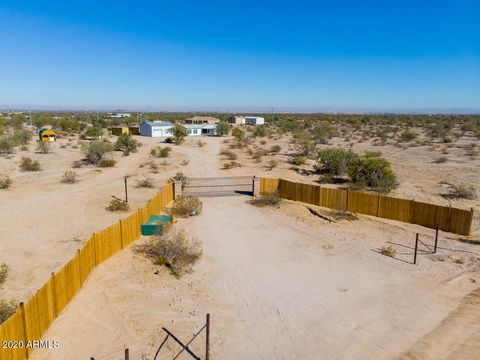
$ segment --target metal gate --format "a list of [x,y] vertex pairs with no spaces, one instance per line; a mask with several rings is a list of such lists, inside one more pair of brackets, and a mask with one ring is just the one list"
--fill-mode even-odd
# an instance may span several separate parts
[[188,178],[187,182],[183,187],[183,192],[185,195],[204,196],[221,196],[244,195],[253,195],[253,176],[238,176],[236,177],[215,177],[193,178]]

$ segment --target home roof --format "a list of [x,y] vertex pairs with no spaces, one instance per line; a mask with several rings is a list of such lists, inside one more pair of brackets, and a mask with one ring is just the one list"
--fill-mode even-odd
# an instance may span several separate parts
[[216,128],[216,124],[187,124],[183,125],[186,129],[214,129]]
[[151,126],[158,126],[163,127],[172,126],[174,125],[170,122],[160,121],[146,121],[145,123]]
[[219,119],[214,117],[208,116],[195,116],[188,118],[185,120],[196,121],[213,121],[218,122],[221,120]]

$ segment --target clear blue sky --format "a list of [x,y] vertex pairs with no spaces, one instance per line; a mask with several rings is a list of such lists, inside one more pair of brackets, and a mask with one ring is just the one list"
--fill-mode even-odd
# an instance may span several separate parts
[[0,105],[27,105],[79,107],[116,107],[208,109],[270,108],[307,110],[326,106],[334,110],[351,109],[402,109],[466,107],[480,109],[480,4],[478,0],[432,1],[428,0],[378,1],[260,1],[161,1],[74,1],[1,0],[0,8]]

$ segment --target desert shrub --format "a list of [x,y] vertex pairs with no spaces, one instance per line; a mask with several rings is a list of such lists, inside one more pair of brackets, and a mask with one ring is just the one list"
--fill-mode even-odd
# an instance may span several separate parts
[[242,128],[238,127],[234,127],[231,133],[232,133],[232,136],[234,136],[238,142],[242,141],[242,139],[244,139],[246,135],[245,131]]
[[267,167],[267,169],[271,171],[272,170],[276,167],[278,166],[279,162],[277,160],[273,159],[269,160],[266,167]]
[[166,233],[153,239],[150,243],[136,246],[135,251],[143,254],[152,259],[155,264],[162,266],[166,266],[173,275],[178,278],[184,274],[190,272],[194,263],[200,259],[203,253],[201,242],[197,239],[188,239],[184,230],[176,231],[169,228]]
[[9,177],[5,175],[0,175],[0,189],[7,189],[11,186],[13,182],[10,177]]
[[197,142],[197,146],[201,148],[204,148],[202,147],[206,146],[206,142],[202,141],[203,140],[198,140]]
[[281,202],[281,197],[278,192],[268,192],[266,193],[262,193],[259,197],[252,199],[249,203],[255,206],[261,207],[266,206],[278,206]]
[[76,183],[78,180],[78,176],[76,172],[75,171],[67,170],[62,177],[61,181],[62,183],[71,184]]
[[152,178],[150,177],[145,177],[145,178],[137,180],[137,187],[142,188],[153,188],[154,186],[154,182]]
[[182,160],[181,164],[182,166],[186,166],[189,165],[190,161],[188,160]]
[[305,130],[304,131],[300,131],[295,133],[294,136],[296,146],[298,153],[299,156],[308,156],[315,150],[316,144],[316,143],[312,136],[310,132],[309,132]]
[[436,158],[434,162],[438,164],[440,163],[444,163],[447,162],[448,158],[447,160],[447,157],[443,156],[439,156],[441,157]]
[[313,138],[317,144],[327,144],[329,139],[331,139],[335,132],[335,129],[327,123],[322,123],[317,126],[313,128],[312,132]]
[[22,130],[15,131],[13,135],[13,140],[16,145],[25,145],[29,143],[33,135],[32,131],[26,129],[22,129]]
[[196,215],[201,213],[203,205],[200,199],[194,196],[183,195],[177,197],[174,201],[171,210],[173,214],[179,217],[187,217],[193,214],[194,211]]
[[72,168],[78,168],[82,167],[83,164],[82,161],[78,160],[76,160],[72,162]]
[[173,138],[173,142],[178,145],[182,143],[184,139],[188,134],[188,130],[178,122],[176,122],[173,127],[168,130],[168,132],[172,134]]
[[129,208],[129,206],[127,202],[123,200],[116,198],[115,198],[111,200],[109,204],[106,208],[107,211],[115,212],[116,211],[127,211]]
[[116,161],[112,159],[102,159],[99,165],[99,167],[105,168],[110,167],[114,167]]
[[168,137],[165,139],[165,143],[170,143],[168,144],[174,143],[174,139],[172,137]]
[[115,148],[129,153],[131,152],[135,152],[136,151],[138,146],[138,142],[135,140],[131,134],[122,134],[118,136],[118,137],[115,144]]
[[265,140],[261,140],[260,143],[262,145],[266,145],[267,141]]
[[238,157],[238,155],[234,152],[230,150],[224,149],[223,148],[220,152],[220,156],[221,155],[225,156],[228,160],[236,160]]
[[447,197],[455,199],[468,199],[473,200],[471,199],[476,199],[477,195],[476,190],[473,186],[469,186],[461,184],[459,185],[452,185],[452,186],[449,193]]
[[37,144],[37,150],[39,153],[46,154],[51,152],[51,146],[50,142],[40,141]]
[[172,149],[168,146],[162,148],[162,147],[159,146],[151,150],[151,154],[154,156],[162,158],[165,158],[169,156]]
[[258,148],[253,154],[252,157],[255,161],[256,162],[261,162],[262,158],[262,157],[266,155],[266,151],[263,149]]
[[217,125],[216,129],[215,130],[216,135],[221,136],[228,135],[231,129],[231,125],[224,121],[220,121]]
[[17,303],[13,300],[9,302],[4,300],[0,300],[0,325],[4,322],[11,316],[15,313],[18,307]]
[[20,168],[24,171],[37,171],[41,170],[41,168],[39,162],[35,160],[35,161],[28,157],[22,157],[21,163],[20,164]]
[[417,138],[418,137],[418,133],[413,130],[409,129],[405,129],[400,135],[401,140],[406,142],[411,141]]
[[382,254],[393,258],[396,256],[396,249],[390,246],[386,247],[383,247],[382,250]]
[[188,184],[188,177],[182,172],[178,172],[169,180],[172,182],[177,181],[181,181],[183,184],[184,185]]
[[0,268],[0,285],[2,285],[6,280],[9,274],[10,270],[9,266],[7,264],[3,263],[1,263]]
[[256,137],[263,137],[267,136],[267,127],[266,129],[265,125],[258,125],[260,126],[255,126],[255,128],[253,132],[253,136]]
[[273,145],[272,147],[271,145],[270,152],[273,156],[274,155],[278,154],[281,150],[281,146],[279,145]]
[[235,161],[231,161],[223,164],[223,169],[227,170],[230,169],[238,167],[242,167],[243,165],[240,163]]
[[10,136],[1,136],[0,139],[0,153],[1,155],[12,154],[14,150],[15,146],[15,143],[12,137]]
[[390,164],[386,159],[377,157],[368,157],[365,156],[361,157],[357,157],[350,161],[348,168],[348,173],[353,183],[365,185],[377,190],[384,192],[389,192],[398,186],[395,175],[392,170]]
[[319,150],[318,155],[317,170],[323,173],[327,173],[337,175],[341,175],[345,174],[348,170],[349,165],[353,160],[358,158],[358,156],[350,150],[347,150],[339,148],[327,148],[329,149]]
[[305,156],[295,156],[291,161],[292,164],[297,165],[304,165],[306,163],[307,159]]
[[88,143],[83,143],[81,149],[81,150],[84,155],[87,162],[93,164],[97,165],[101,163],[105,156],[110,153],[115,149],[112,144],[102,140],[98,140]]

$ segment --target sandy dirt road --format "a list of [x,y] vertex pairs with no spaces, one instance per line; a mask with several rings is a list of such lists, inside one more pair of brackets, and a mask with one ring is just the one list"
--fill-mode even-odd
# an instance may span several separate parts
[[[195,267],[194,272],[178,280],[129,249],[119,253],[95,270],[86,285],[45,335],[44,339],[59,339],[60,349],[34,352],[34,359],[84,359],[94,355],[96,360],[120,358],[124,346],[129,347],[134,359],[151,358],[164,336],[161,327],[166,327],[186,341],[201,327],[206,312],[212,313],[212,350],[214,359],[389,359],[406,355],[411,348],[418,349],[422,359],[459,359],[454,355],[459,342],[470,338],[475,345],[478,338],[478,313],[472,313],[468,327],[456,327],[456,333],[451,345],[442,347],[442,354],[438,356],[437,346],[426,338],[461,305],[463,296],[470,293],[480,281],[478,270],[423,257],[418,267],[381,256],[372,250],[385,241],[382,237],[386,232],[390,241],[402,242],[407,233],[399,227],[371,222],[352,222],[315,226],[273,209],[258,209],[248,204],[245,197],[205,198],[203,215],[176,223],[204,243],[204,256]],[[179,349],[171,342],[158,359],[168,359]],[[193,351],[203,352],[201,339],[192,346]],[[433,346],[430,350],[417,344],[422,339]]]

